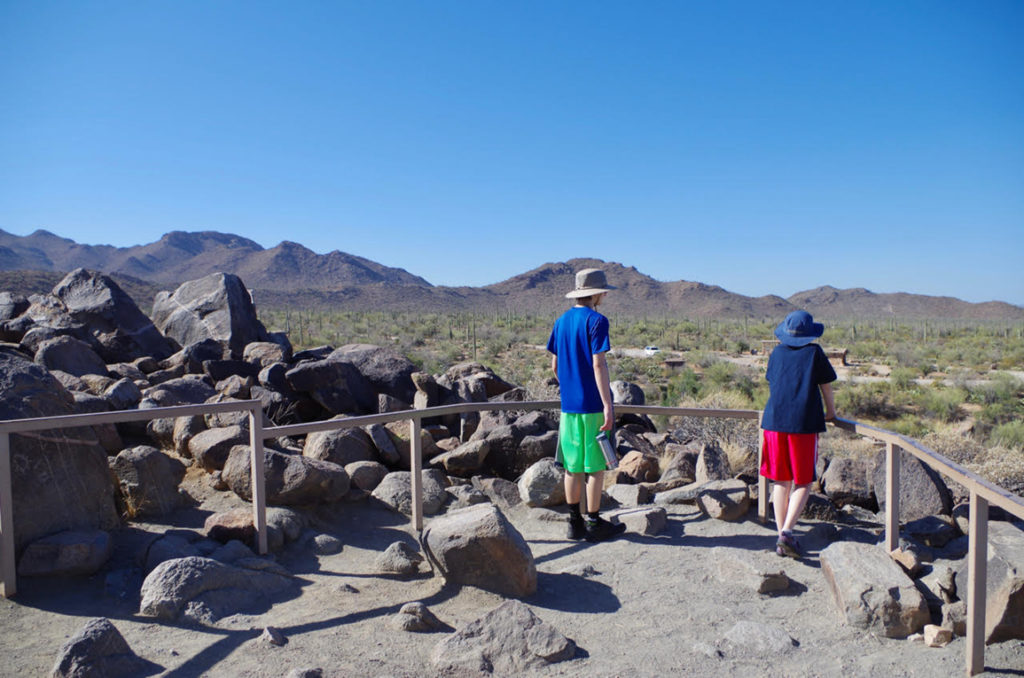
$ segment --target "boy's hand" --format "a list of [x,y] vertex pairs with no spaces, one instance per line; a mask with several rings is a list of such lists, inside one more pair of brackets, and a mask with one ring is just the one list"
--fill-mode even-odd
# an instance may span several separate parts
[[603,413],[604,421],[602,425],[599,429],[601,431],[609,431],[613,428],[614,418],[613,407],[610,405],[606,405],[603,409]]

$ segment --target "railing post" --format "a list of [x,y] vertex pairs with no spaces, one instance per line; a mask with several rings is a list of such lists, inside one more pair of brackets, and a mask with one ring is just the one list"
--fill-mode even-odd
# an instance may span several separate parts
[[410,452],[411,474],[412,516],[414,526],[417,531],[423,531],[423,503],[422,480],[421,474],[422,468],[421,421],[419,415],[415,413],[410,421]]
[[967,644],[966,653],[967,672],[970,677],[984,671],[984,657],[986,629],[987,559],[988,529],[988,501],[972,488],[970,496],[968,569],[967,614]]
[[260,404],[256,403],[249,411],[251,488],[254,526],[256,530],[258,553],[262,555],[268,553],[268,540],[266,520],[266,505],[264,463],[264,449],[262,411]]
[[16,573],[13,508],[10,443],[10,433],[0,433],[0,594],[7,599],[16,594]]
[[[758,519],[763,524],[768,524],[769,485],[768,478],[759,473],[758,480]],[[763,411],[761,411],[758,417],[758,449],[757,462],[759,472],[764,460],[764,435],[761,429],[761,423],[763,415]]]
[[899,547],[899,511],[900,481],[900,448],[890,442],[886,442],[886,515],[885,519],[886,535],[885,540],[886,550],[890,553]]

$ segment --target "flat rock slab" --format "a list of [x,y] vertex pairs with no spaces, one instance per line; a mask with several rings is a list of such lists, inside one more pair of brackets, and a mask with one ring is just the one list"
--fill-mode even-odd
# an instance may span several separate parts
[[114,545],[109,534],[101,530],[89,530],[87,531],[65,531],[38,540],[28,545],[18,563],[17,573],[22,576],[60,576],[89,575],[98,571],[108,561]]
[[769,571],[751,562],[752,558],[747,552],[739,553],[732,549],[721,547],[715,547],[712,552],[712,560],[716,565],[716,578],[723,583],[740,587],[757,593],[766,594],[785,590],[789,588],[791,581],[784,571]]
[[920,630],[930,619],[926,601],[913,582],[881,547],[847,542],[837,542],[824,549],[820,555],[821,566],[840,613],[849,624],[886,637],[903,638]]
[[750,654],[757,655],[786,653],[792,651],[797,644],[787,631],[777,626],[749,621],[739,621],[726,634],[724,640],[730,654]]
[[510,599],[482,617],[466,625],[438,644],[431,655],[436,668],[445,675],[478,675],[482,673],[504,676],[512,676],[526,670],[539,668],[572,658],[576,653],[576,644],[536,616],[526,604]]

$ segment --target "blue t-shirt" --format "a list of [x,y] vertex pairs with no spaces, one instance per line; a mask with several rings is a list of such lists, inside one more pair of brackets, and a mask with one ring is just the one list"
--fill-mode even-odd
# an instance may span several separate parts
[[609,322],[605,316],[588,307],[572,307],[556,320],[547,344],[547,350],[557,356],[557,373],[560,389],[562,411],[569,413],[598,413],[603,411],[603,405],[593,369],[593,358],[595,354],[606,352],[610,349]]
[[836,380],[836,373],[819,345],[812,343],[801,347],[791,347],[780,343],[772,352],[769,358],[766,376],[769,383],[770,393],[764,412],[761,425],[766,430],[788,433],[818,433],[826,431],[822,400],[818,386]]

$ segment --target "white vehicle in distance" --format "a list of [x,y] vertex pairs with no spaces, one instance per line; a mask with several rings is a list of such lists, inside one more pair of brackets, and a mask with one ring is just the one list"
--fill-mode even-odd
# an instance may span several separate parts
[[660,351],[659,347],[655,346],[644,346],[644,352],[646,356],[652,356],[656,354]]

